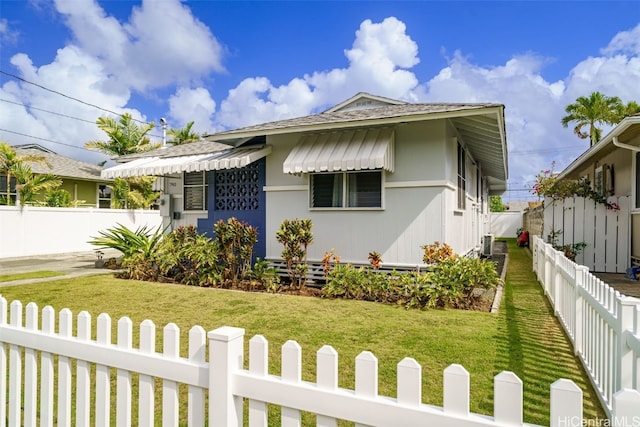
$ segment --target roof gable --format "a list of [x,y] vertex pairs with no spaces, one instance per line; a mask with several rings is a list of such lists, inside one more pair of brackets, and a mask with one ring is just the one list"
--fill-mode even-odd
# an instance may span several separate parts
[[367,93],[361,92],[323,112],[323,113],[346,112],[344,111],[358,110],[382,107],[393,105],[397,105],[406,104],[406,102],[389,98],[369,94]]

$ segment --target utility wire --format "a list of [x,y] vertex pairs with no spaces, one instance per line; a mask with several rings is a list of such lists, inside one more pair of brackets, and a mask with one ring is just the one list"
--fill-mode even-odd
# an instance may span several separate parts
[[[105,111],[118,116],[122,116],[122,114],[113,111],[84,101],[70,96],[60,92],[30,81],[11,73],[9,73],[1,69],[0,70],[0,74],[3,74],[29,84],[33,85],[42,89],[50,92],[64,97],[83,104],[100,110]],[[147,124],[149,123],[143,121],[132,118],[132,120],[140,123]]]
[[[23,103],[12,101],[0,98],[0,101],[5,102],[16,105],[19,105],[29,109],[34,110],[40,111],[56,115],[67,118],[93,124],[96,124],[96,121],[93,121],[64,114],[48,110],[27,105]],[[152,136],[158,138],[162,138],[162,136],[158,134],[152,134],[150,133],[146,135]]]
[[26,134],[19,132],[13,131],[6,129],[0,128],[0,132],[6,132],[14,134],[44,141],[53,143],[70,147],[84,150],[88,151],[95,152],[94,150],[90,150],[86,148],[60,142],[49,139]]
[[92,121],[76,117],[71,116],[56,112],[39,108],[31,106],[29,106],[25,104],[4,99],[0,99],[0,101],[9,103],[11,104],[20,105],[33,110],[43,111],[44,112],[57,115],[59,116],[68,118],[89,123],[95,124],[95,121]]

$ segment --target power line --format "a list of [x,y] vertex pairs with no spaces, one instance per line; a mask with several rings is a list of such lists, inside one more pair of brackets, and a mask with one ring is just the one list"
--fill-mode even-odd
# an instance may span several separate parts
[[13,131],[6,129],[0,128],[0,132],[6,132],[18,135],[27,137],[44,141],[53,143],[70,147],[84,150],[88,151],[95,152],[94,150],[90,150],[86,148],[73,145],[60,142],[45,138],[35,136],[15,131]]
[[[37,87],[50,92],[64,97],[83,104],[100,110],[105,111],[118,116],[124,115],[113,111],[79,99],[73,97],[52,89],[46,87],[41,85],[27,80],[14,74],[9,73],[1,69],[0,68],[0,73]],[[147,124],[147,122],[132,118],[132,120],[140,123]]]
[[[93,124],[96,124],[96,121],[92,121],[64,114],[48,110],[36,107],[22,103],[8,100],[0,98],[0,101],[5,102],[16,105],[19,105],[29,109],[34,110],[40,111],[56,115],[67,118]],[[158,134],[147,134],[151,136],[158,138],[162,138],[162,136]]]
[[59,116],[68,118],[89,123],[95,124],[95,121],[92,121],[76,117],[75,117],[60,113],[39,108],[31,106],[29,106],[25,104],[4,99],[0,99],[0,101],[9,103],[11,104],[20,105],[33,110],[42,111],[47,113],[54,114]]

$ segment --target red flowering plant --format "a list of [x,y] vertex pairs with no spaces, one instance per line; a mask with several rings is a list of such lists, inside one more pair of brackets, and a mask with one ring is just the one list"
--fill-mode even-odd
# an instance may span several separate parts
[[606,196],[594,191],[591,187],[588,181],[582,180],[557,180],[557,174],[552,171],[555,166],[555,162],[552,162],[552,168],[548,170],[542,170],[536,178],[536,182],[532,188],[532,193],[540,197],[549,197],[555,200],[560,200],[574,196],[589,198],[598,203],[604,204],[607,209],[616,210],[620,209],[619,205],[615,202],[609,202]]

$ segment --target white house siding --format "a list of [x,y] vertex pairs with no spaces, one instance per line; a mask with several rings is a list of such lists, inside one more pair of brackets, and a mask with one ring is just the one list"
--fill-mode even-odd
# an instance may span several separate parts
[[[367,262],[368,252],[378,251],[386,264],[421,264],[423,250],[420,246],[438,241],[448,243],[458,252],[463,253],[479,244],[473,237],[479,230],[479,219],[472,202],[468,202],[468,210],[456,216],[455,146],[451,158],[451,140],[446,139],[447,128],[444,121],[420,122],[395,126],[395,169],[393,173],[385,172],[384,210],[309,210],[308,174],[289,175],[282,173],[282,165],[291,150],[299,140],[301,134],[269,136],[267,142],[274,149],[267,159],[266,257],[280,258],[282,247],[274,237],[283,219],[310,218],[313,222],[314,243],[309,249],[309,259],[320,260],[325,252],[333,248],[343,261]],[[475,169],[469,161],[469,168],[469,189],[475,185]]]

